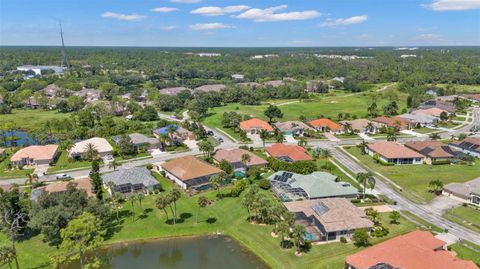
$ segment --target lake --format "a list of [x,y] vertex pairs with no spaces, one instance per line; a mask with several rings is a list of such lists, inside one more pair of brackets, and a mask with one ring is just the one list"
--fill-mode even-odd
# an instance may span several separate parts
[[6,147],[14,147],[21,146],[32,145],[36,144],[36,142],[28,133],[20,131],[7,131],[9,132],[0,133],[0,145],[2,145]]
[[[265,269],[270,268],[265,264],[256,256],[231,238],[226,236],[205,236],[203,237],[183,237],[166,239],[144,240],[115,244],[105,249],[101,250],[102,253],[110,255],[112,257],[110,265],[101,267],[103,269],[177,269],[222,269],[226,268],[231,269]],[[79,268],[78,263],[69,267],[68,269]]]

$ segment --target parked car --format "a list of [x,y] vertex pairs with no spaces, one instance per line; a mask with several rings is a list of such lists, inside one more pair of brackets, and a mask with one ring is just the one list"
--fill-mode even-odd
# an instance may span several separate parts
[[224,139],[220,137],[217,137],[217,141],[221,142],[222,144],[224,141]]
[[214,132],[210,130],[206,132],[208,133],[207,134],[210,136],[214,136]]
[[56,175],[56,179],[63,180],[71,179],[72,177],[68,174],[64,173],[62,174],[58,174]]

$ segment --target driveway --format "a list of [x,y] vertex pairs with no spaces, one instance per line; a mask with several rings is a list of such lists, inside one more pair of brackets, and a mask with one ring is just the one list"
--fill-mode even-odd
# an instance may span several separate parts
[[338,142],[341,140],[339,139],[332,134],[327,132],[322,134],[329,140],[333,142]]
[[359,136],[360,137],[366,141],[372,141],[376,140],[365,133],[360,133],[358,134]]
[[438,214],[443,215],[444,212],[453,208],[459,206],[463,203],[462,202],[449,198],[445,196],[438,196],[429,202],[428,206],[433,210],[435,210]]
[[197,143],[197,141],[195,140],[186,140],[182,142],[186,145],[187,145],[189,149],[194,149],[198,148]]
[[421,138],[427,138],[428,136],[428,135],[415,132],[411,130],[402,130],[401,133],[405,134],[410,135]]
[[247,133],[247,136],[250,140],[251,138],[252,143],[250,145],[254,147],[262,147],[263,145],[262,139],[261,139],[259,134],[255,134]]
[[294,145],[298,144],[297,140],[292,136],[294,135],[288,134],[290,135],[285,135],[284,138],[288,145],[289,144],[296,144]]

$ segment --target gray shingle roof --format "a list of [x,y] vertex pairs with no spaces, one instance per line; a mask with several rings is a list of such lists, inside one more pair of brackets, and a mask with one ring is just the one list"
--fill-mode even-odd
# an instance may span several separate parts
[[159,184],[157,180],[152,176],[150,171],[144,167],[133,167],[133,168],[115,171],[104,175],[102,177],[103,182],[107,184],[111,182],[116,185],[133,184],[133,185],[138,184],[142,184],[146,187],[151,186],[155,186]]

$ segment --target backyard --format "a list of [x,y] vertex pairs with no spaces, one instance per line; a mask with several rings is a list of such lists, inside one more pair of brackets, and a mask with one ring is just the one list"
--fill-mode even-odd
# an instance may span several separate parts
[[[334,243],[315,246],[307,253],[300,257],[294,255],[294,249],[281,250],[279,244],[279,239],[271,237],[271,226],[249,224],[246,220],[247,214],[245,209],[240,206],[239,198],[224,198],[205,208],[200,210],[199,223],[195,224],[195,216],[197,209],[197,196],[180,198],[177,206],[180,212],[180,221],[175,225],[165,225],[165,215],[154,206],[155,196],[149,196],[144,199],[141,208],[137,206],[132,210],[130,203],[125,203],[122,210],[123,222],[116,233],[106,243],[118,242],[139,239],[179,236],[209,234],[218,232],[227,234],[238,240],[249,249],[255,253],[273,268],[330,268],[335,269],[342,268],[346,256],[361,250],[352,244]],[[53,254],[58,250],[42,242],[42,236],[34,236],[33,238],[20,242],[17,247],[22,268],[48,268],[49,259],[45,253]],[[397,226],[388,223],[388,212],[382,215],[382,222],[391,231],[387,237],[379,239],[371,239],[374,244],[392,237],[414,230],[416,226],[402,218]],[[172,183],[158,176],[163,187],[167,190],[173,187]],[[210,199],[214,199],[216,192],[209,192],[204,194]],[[0,236],[0,241],[5,242],[5,237]],[[134,218],[130,212],[135,212]],[[207,223],[207,219],[214,220]]]
[[372,157],[368,155],[362,155],[361,150],[357,147],[345,147],[346,151],[358,159],[363,164],[375,172],[377,172],[389,178],[404,189],[403,195],[415,202],[427,202],[434,198],[436,195],[428,191],[428,185],[431,180],[439,180],[446,184],[454,182],[465,182],[473,179],[480,175],[480,165],[478,162],[472,165],[428,165],[424,164],[420,165],[405,165],[385,166],[375,163]]

